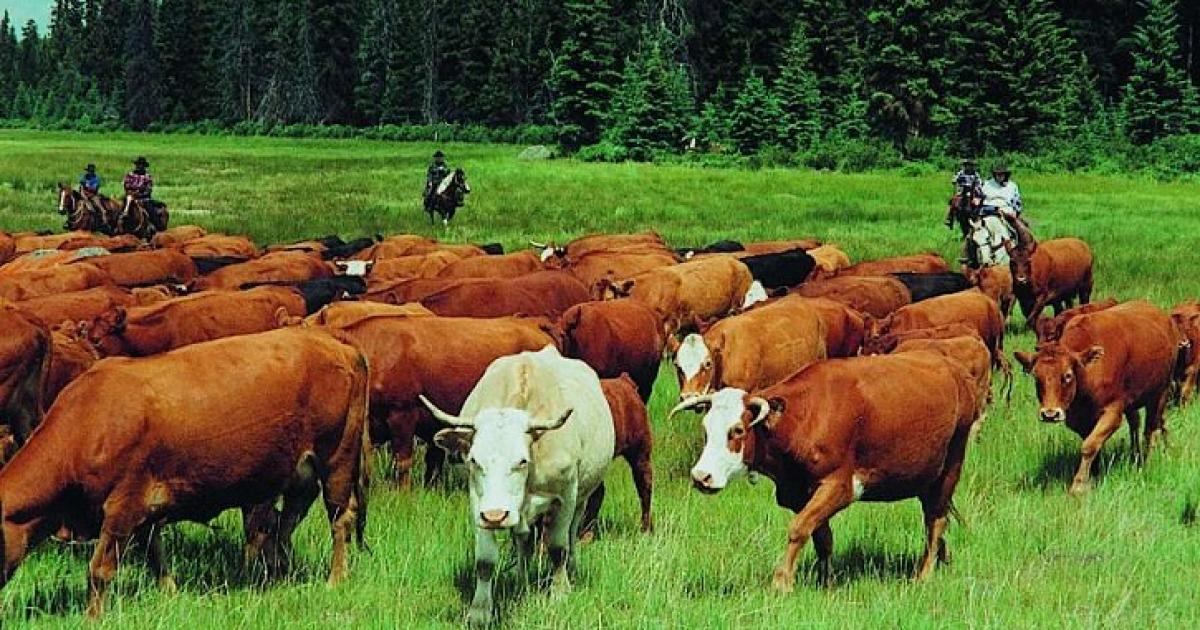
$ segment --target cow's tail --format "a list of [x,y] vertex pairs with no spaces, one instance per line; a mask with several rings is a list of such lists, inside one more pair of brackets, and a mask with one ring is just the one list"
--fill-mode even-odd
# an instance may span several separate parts
[[371,443],[368,426],[368,419],[370,384],[370,374],[368,360],[364,354],[356,350],[357,363],[354,375],[352,395],[348,417],[348,423],[359,428],[361,442],[358,466],[354,490],[357,506],[355,529],[356,542],[360,550],[371,551],[365,538],[368,514],[368,502],[370,483]]

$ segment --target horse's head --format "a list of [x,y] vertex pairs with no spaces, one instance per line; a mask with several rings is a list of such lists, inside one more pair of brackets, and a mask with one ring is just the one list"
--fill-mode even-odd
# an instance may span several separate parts
[[60,182],[57,185],[59,189],[59,201],[58,214],[66,214],[73,211],[75,203],[75,191]]

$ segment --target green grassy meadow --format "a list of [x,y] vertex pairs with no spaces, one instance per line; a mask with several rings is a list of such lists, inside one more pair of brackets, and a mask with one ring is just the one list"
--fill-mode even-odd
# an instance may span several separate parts
[[[1200,527],[1193,522],[1200,497],[1200,404],[1167,412],[1170,439],[1140,471],[1131,461],[1124,429],[1103,450],[1097,486],[1080,500],[1065,493],[1078,460],[1079,439],[1065,428],[1038,423],[1032,379],[1019,374],[1009,408],[1000,395],[971,450],[955,501],[966,522],[952,522],[946,538],[954,561],[919,586],[908,581],[924,540],[918,502],[854,505],[835,518],[834,584],[815,586],[812,551],[806,548],[797,590],[785,597],[769,590],[771,571],[784,548],[789,513],[775,505],[771,482],[735,484],[717,497],[692,491],[687,476],[704,439],[697,415],[664,419],[677,393],[671,371],[663,369],[653,401],[656,532],[639,533],[635,494],[624,461],[612,465],[599,540],[580,549],[574,592],[555,601],[544,586],[547,569],[529,576],[503,575],[498,598],[504,628],[940,627],[1195,627],[1200,624]],[[898,172],[847,175],[788,170],[738,171],[634,164],[596,165],[568,161],[518,162],[519,146],[443,145],[452,165],[466,168],[474,192],[450,229],[432,228],[418,205],[425,166],[434,144],[4,131],[0,133],[0,230],[59,228],[54,182],[75,180],[86,162],[95,161],[111,192],[134,155],[147,155],[157,181],[156,196],[170,204],[173,225],[196,223],[213,230],[248,234],[262,244],[327,234],[424,233],[449,241],[500,242],[509,248],[591,232],[656,230],[676,245],[698,245],[720,238],[753,240],[815,235],[842,246],[855,260],[935,249],[953,261],[959,247],[941,223],[951,173],[907,178]],[[165,538],[180,592],[168,595],[156,589],[136,549],[124,564],[98,628],[399,628],[460,626],[472,589],[472,529],[460,475],[440,487],[398,492],[380,475],[372,489],[368,535],[373,552],[353,554],[351,580],[332,591],[324,585],[331,545],[323,511],[315,509],[296,535],[297,564],[290,578],[264,586],[240,568],[240,518],[228,512],[210,527],[188,524],[171,527]],[[1121,178],[1015,173],[1038,237],[1078,236],[1091,243],[1097,260],[1095,297],[1144,298],[1165,306],[1200,296],[1200,221],[1197,185]],[[89,546],[63,547],[48,542],[35,551],[0,595],[0,627],[82,627]],[[1007,349],[1029,349],[1033,338],[1013,320]],[[376,453],[381,470],[389,456]]]

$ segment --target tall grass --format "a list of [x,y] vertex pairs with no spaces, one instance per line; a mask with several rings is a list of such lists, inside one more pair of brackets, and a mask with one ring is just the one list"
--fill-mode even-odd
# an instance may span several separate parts
[[[770,571],[783,550],[789,513],[774,504],[772,483],[738,483],[714,498],[691,491],[686,474],[702,446],[697,417],[664,418],[677,392],[671,372],[664,368],[651,404],[656,444],[655,533],[638,533],[636,499],[624,462],[613,464],[599,540],[580,549],[574,593],[553,601],[544,587],[545,572],[502,578],[501,617],[509,627],[1000,627],[1195,626],[1200,615],[1200,531],[1192,521],[1200,494],[1200,406],[1168,411],[1171,440],[1139,471],[1130,460],[1127,433],[1121,430],[1102,453],[1097,487],[1081,500],[1066,496],[1080,441],[1064,427],[1039,424],[1031,381],[1019,375],[1010,407],[998,401],[972,448],[956,500],[966,522],[952,523],[947,538],[954,561],[920,586],[907,580],[923,544],[918,503],[853,505],[835,519],[834,585],[814,586],[811,551],[805,550],[798,589],[786,598],[769,592]],[[418,206],[424,167],[434,145],[118,134],[0,132],[0,229],[57,228],[52,185],[94,160],[113,187],[132,156],[147,154],[159,182],[156,194],[171,205],[173,221],[251,235],[262,244],[323,234],[422,233],[453,241],[500,241],[509,247],[596,231],[658,230],[673,243],[691,246],[720,238],[755,239],[815,235],[840,244],[856,259],[934,249],[953,260],[958,248],[941,225],[949,174],[905,177],[894,171],[850,176],[781,170],[747,172],[671,166],[516,161],[519,146],[445,145],[452,164],[467,168],[475,192],[450,230],[432,229]],[[330,547],[323,515],[315,509],[297,534],[298,566],[289,579],[265,586],[240,568],[240,521],[230,512],[210,526],[178,525],[167,530],[167,547],[181,590],[170,596],[155,588],[135,550],[123,565],[100,628],[454,627],[460,624],[471,589],[471,530],[460,475],[442,486],[399,493],[381,478],[372,488],[369,554],[354,554],[350,582],[332,591],[324,586]],[[1194,186],[1091,176],[1028,176],[1017,173],[1034,227],[1043,238],[1074,234],[1090,242],[1097,256],[1097,297],[1146,298],[1165,306],[1200,294],[1192,272],[1200,261]],[[80,628],[89,548],[45,544],[36,550],[1,594],[3,627]],[[1007,347],[1028,349],[1033,339],[1013,323]]]

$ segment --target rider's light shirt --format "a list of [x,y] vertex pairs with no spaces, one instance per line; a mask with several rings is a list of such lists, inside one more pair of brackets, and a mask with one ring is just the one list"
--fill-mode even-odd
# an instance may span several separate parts
[[1022,206],[1019,190],[1016,184],[1010,180],[1006,184],[1001,184],[994,179],[988,179],[983,185],[982,189],[985,207],[1010,208],[1019,214],[1021,212]]

